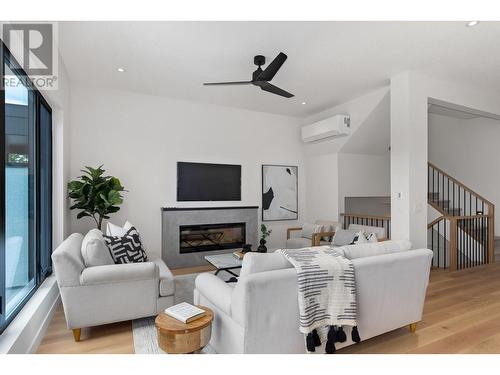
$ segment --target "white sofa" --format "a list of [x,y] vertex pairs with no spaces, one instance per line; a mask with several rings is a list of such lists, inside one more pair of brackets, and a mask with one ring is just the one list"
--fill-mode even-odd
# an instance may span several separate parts
[[[305,353],[305,343],[303,335],[299,333],[298,324],[299,318],[296,271],[280,253],[260,254],[250,253],[245,256],[240,276],[236,285],[227,284],[212,274],[201,274],[195,279],[194,302],[214,309],[215,316],[212,328],[211,346],[219,353]],[[360,336],[364,340],[404,326],[413,324],[421,320],[433,251],[426,249],[410,250],[410,243],[406,241],[385,241],[377,243],[346,246],[342,248],[354,264],[357,285],[358,325]],[[354,343],[350,339],[350,330],[347,330],[348,341],[336,344],[337,349]],[[324,352],[324,348],[319,348],[317,352]]]
[[80,328],[94,326],[155,315],[174,303],[174,281],[172,273],[161,259],[152,257],[149,262],[139,263],[105,265],[86,268],[81,251],[83,235],[75,232],[67,238],[52,254],[53,265],[61,296],[68,328],[72,329],[76,341],[80,340]]

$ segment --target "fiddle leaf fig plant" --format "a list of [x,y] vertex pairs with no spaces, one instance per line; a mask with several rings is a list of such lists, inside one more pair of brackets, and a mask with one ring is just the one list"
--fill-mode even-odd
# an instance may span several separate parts
[[121,192],[126,191],[118,178],[104,175],[105,171],[102,165],[96,168],[88,167],[80,171],[84,173],[76,179],[68,183],[68,197],[73,200],[73,205],[69,208],[72,210],[81,210],[77,215],[78,220],[84,217],[91,217],[95,222],[97,228],[101,230],[103,219],[109,219],[111,214],[120,210],[119,205],[123,203],[123,199]]

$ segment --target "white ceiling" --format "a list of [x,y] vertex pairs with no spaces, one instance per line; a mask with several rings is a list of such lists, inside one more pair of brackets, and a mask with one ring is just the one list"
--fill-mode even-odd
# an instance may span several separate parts
[[[65,22],[60,25],[60,38],[61,54],[72,81],[84,84],[218,104],[253,110],[301,117],[315,113],[389,83],[389,78],[396,73],[410,69],[417,70],[449,80],[500,91],[500,55],[498,44],[500,37],[500,22],[482,22],[474,28],[465,28],[465,22]],[[273,80],[273,84],[297,95],[289,100],[262,91],[255,86],[203,87],[202,82],[249,79],[254,68],[253,55],[264,54],[268,62],[281,51],[288,55],[288,59]],[[126,73],[117,72],[118,67],[126,67]]]

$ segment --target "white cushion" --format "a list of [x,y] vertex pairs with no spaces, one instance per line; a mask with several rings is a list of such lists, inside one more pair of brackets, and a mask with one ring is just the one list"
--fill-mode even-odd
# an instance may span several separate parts
[[281,269],[292,268],[292,265],[286,259],[282,254],[274,252],[275,253],[256,253],[253,252],[245,254],[242,263],[242,267],[240,273],[240,277],[246,276],[250,274],[269,271],[277,270]]
[[323,231],[334,231],[337,226],[338,226],[338,222],[325,220],[316,220],[315,223],[317,225],[322,225],[323,227]]
[[335,234],[332,241],[332,244],[338,246],[343,246],[351,244],[355,238],[356,234],[356,230],[346,230],[337,228],[335,232]]
[[367,237],[367,241],[371,243],[379,242],[378,241],[378,239],[376,233],[372,233],[374,232],[370,233]]
[[121,237],[123,237],[126,233],[133,225],[128,221],[126,221],[125,226],[121,227],[110,222],[107,223],[107,227],[106,231],[108,236]]
[[90,267],[106,265],[111,265],[115,264],[112,258],[109,250],[104,241],[102,232],[98,229],[92,229],[87,233],[83,239],[81,247],[81,252],[84,263],[86,267]]
[[370,226],[357,224],[350,224],[348,229],[351,230],[359,231],[360,230],[364,230],[365,233],[375,233],[378,239],[385,238],[386,236],[386,232],[385,228],[381,227]]
[[[115,264],[97,267],[91,267],[84,270],[83,271],[80,277],[81,283],[83,285],[102,285],[109,286],[109,284],[120,283],[127,283],[129,284],[135,281],[149,280],[158,278],[158,271],[156,265],[150,262],[145,262],[143,263]],[[122,298],[126,298],[125,294]]]
[[[324,220],[316,220],[315,223],[323,226],[323,231],[326,232],[330,232],[335,231],[336,227],[338,226],[338,222],[334,221]],[[334,236],[328,236],[326,237],[322,237],[322,241],[324,241],[331,242],[333,237]]]
[[410,250],[411,246],[410,241],[404,240],[394,240],[390,241],[386,241],[374,243],[366,243],[354,245],[344,246],[342,248],[346,257],[351,260],[354,259],[379,255],[395,253]]
[[354,244],[368,243],[369,242],[366,237],[364,232],[363,230],[356,233],[357,238],[354,242]]
[[323,228],[323,226],[318,224],[314,224],[306,223],[302,225],[301,237],[305,238],[312,239],[313,234],[322,232]]

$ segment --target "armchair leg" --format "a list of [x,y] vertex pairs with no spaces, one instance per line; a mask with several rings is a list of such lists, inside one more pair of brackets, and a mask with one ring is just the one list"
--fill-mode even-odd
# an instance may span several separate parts
[[416,331],[417,323],[413,323],[409,325],[409,328],[411,333],[415,333]]
[[80,340],[81,334],[81,330],[79,327],[78,329],[74,329],[72,330],[75,342],[79,342]]

